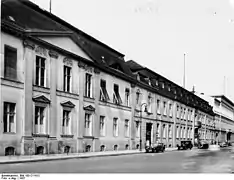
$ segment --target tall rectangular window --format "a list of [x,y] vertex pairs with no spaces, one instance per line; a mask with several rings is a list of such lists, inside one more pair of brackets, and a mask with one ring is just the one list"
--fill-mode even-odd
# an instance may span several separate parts
[[166,102],[163,102],[163,105],[164,115],[168,115],[167,114]]
[[177,112],[176,115],[177,113],[177,118],[179,118],[179,106],[177,106]]
[[3,116],[4,132],[16,132],[16,127],[15,112],[15,108],[16,104],[14,103],[4,102],[4,111]]
[[140,137],[140,122],[138,121],[136,121],[136,137]]
[[45,78],[46,80],[46,72],[45,63],[46,59],[39,56],[36,56],[36,79],[35,83],[36,85],[45,87],[46,82]]
[[17,80],[17,49],[6,45],[4,47],[4,77],[10,79]]
[[179,126],[177,126],[176,129],[176,138],[179,138]]
[[183,138],[183,129],[184,128],[180,127],[180,138]]
[[140,97],[140,92],[136,92],[136,103],[138,106]]
[[67,92],[71,92],[71,67],[65,66],[64,67],[64,91]]
[[91,98],[92,96],[92,75],[87,73],[86,72],[85,81],[85,96]]
[[122,102],[121,98],[119,94],[119,86],[115,84],[114,83],[114,88],[113,99],[113,103],[116,104],[122,104]]
[[163,138],[166,138],[166,127],[164,123],[163,128]]
[[129,137],[129,120],[125,120],[125,129],[124,127],[125,131],[125,137]]
[[157,124],[157,136],[160,137],[161,136],[160,131],[160,124]]
[[183,119],[183,108],[181,106],[181,111],[180,118]]
[[125,90],[125,105],[129,107],[130,103],[130,91],[127,87]]
[[168,130],[168,134],[169,138],[172,138],[172,129],[171,125],[169,125]]
[[157,100],[157,113],[160,114],[160,100]]
[[169,116],[172,117],[172,104],[169,104]]
[[35,106],[35,124],[34,122],[35,126],[35,133],[42,134],[46,133],[45,132],[45,124],[46,120],[45,111],[45,107],[37,106]]
[[147,105],[148,103],[147,110],[150,114],[152,110],[152,98],[150,93],[148,96],[148,101]]
[[88,136],[92,136],[92,127],[91,114],[87,113],[85,113],[85,135]]
[[100,101],[105,101],[105,102],[109,100],[109,96],[107,91],[106,88],[106,81],[105,80],[101,80],[100,83]]
[[100,116],[100,134],[101,136],[105,136],[105,116]]
[[118,120],[119,119],[115,118],[113,120],[113,134],[114,136],[118,136]]
[[63,109],[63,113],[62,126],[62,134],[67,135],[71,135],[71,122],[70,115],[70,111],[64,110]]
[[184,126],[183,138],[186,138],[186,128]]
[[184,115],[183,119],[186,120],[186,108],[184,108]]

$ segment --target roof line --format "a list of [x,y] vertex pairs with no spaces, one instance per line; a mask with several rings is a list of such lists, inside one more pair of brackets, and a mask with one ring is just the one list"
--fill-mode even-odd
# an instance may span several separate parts
[[91,40],[96,42],[107,48],[112,51],[116,53],[120,56],[124,57],[125,55],[121,53],[107,45],[93,37],[89,35],[72,25],[55,15],[47,11],[42,9],[37,5],[30,1],[26,0],[18,0],[21,2],[25,5],[31,8],[36,11],[41,13],[51,18],[59,23],[60,23],[66,27],[66,26],[71,29],[79,33],[80,33],[85,36]]

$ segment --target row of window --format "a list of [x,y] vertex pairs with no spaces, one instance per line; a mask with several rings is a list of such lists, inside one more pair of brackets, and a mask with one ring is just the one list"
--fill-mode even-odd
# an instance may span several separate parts
[[[15,118],[16,110],[16,103],[4,102],[4,111],[3,115],[4,132],[8,132],[15,133],[16,131],[16,116]],[[47,114],[47,107],[45,106],[41,106],[35,105],[34,126],[34,133],[39,134],[46,134]],[[62,119],[62,126],[61,133],[65,135],[72,135],[72,128],[71,109],[65,108],[64,110],[63,108]],[[85,135],[88,136],[92,136],[93,114],[89,113],[85,113]],[[105,136],[106,132],[106,121],[105,116],[100,116],[100,134],[101,136]],[[113,121],[113,136],[118,136],[119,134],[118,130],[119,128],[118,118],[114,118]],[[129,120],[126,119],[124,125],[124,129],[125,137],[129,137],[130,131],[130,125]]]
[[[5,68],[4,69],[4,77],[8,79],[18,80],[17,79],[17,49],[13,48],[9,46],[5,45],[4,54],[5,59],[4,64]],[[36,70],[35,77],[35,85],[43,87],[47,87],[46,81],[47,77],[47,75],[46,58],[36,55],[36,59],[35,70]],[[63,71],[63,91],[68,92],[72,92],[72,67],[65,65],[64,64]],[[85,76],[85,91],[84,96],[86,97],[93,98],[92,87],[93,82],[92,81],[92,74],[86,73]],[[100,84],[100,100],[103,101],[108,101],[110,100],[106,87],[106,81],[101,79]],[[119,86],[115,83],[113,89],[114,90],[113,97],[113,103],[118,104],[123,104],[122,100],[119,93]],[[130,92],[129,88],[125,88],[125,102],[123,103],[127,106],[130,106]]]

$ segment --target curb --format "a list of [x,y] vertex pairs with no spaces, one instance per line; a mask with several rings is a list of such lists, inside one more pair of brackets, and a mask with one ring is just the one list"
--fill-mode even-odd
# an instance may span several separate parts
[[[44,157],[41,159],[31,159],[17,160],[7,161],[3,161],[1,162],[0,160],[0,164],[8,164],[25,163],[35,162],[46,161],[54,161],[59,160],[76,159],[80,159],[96,157],[113,156],[130,155],[134,154],[138,154],[145,153],[145,151],[139,151],[128,153],[127,152],[111,154],[103,154],[87,155],[83,156],[81,155],[77,155],[66,157],[68,156],[59,157],[53,156],[55,157]],[[177,149],[174,149],[170,150],[165,150],[165,152],[168,152],[177,151]]]
[[60,160],[75,159],[90,158],[95,157],[112,156],[129,155],[136,154],[140,154],[145,152],[143,150],[142,152],[138,151],[140,152],[125,153],[107,154],[99,154],[95,155],[83,156],[79,155],[66,157],[67,156],[62,157],[50,158],[52,157],[45,158],[47,157],[40,159],[33,159],[17,160],[7,161],[3,161],[1,162],[0,160],[0,164],[8,164],[25,163],[35,162],[44,161],[51,161]]

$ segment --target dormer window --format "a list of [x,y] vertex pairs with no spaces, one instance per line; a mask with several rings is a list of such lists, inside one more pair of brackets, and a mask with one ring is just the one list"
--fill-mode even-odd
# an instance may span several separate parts
[[156,86],[158,86],[158,80],[155,81]]
[[168,87],[168,91],[171,91],[171,88],[169,84]]
[[165,86],[163,82],[162,83],[162,88],[164,89]]

